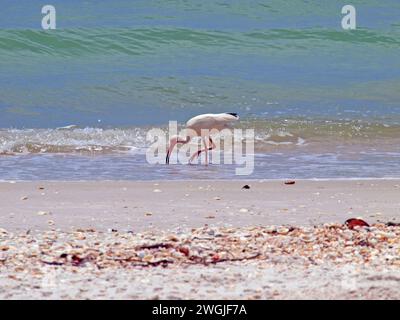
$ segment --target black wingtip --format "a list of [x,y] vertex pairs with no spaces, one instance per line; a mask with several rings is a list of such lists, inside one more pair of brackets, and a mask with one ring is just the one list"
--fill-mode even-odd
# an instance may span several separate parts
[[236,113],[225,113],[231,115],[237,118],[238,116],[238,114]]

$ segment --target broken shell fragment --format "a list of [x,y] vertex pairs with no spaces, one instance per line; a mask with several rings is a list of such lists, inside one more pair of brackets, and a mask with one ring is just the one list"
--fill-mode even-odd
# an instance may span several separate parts
[[40,211],[36,213],[38,214],[36,215],[42,216],[52,214],[50,212],[44,211]]
[[352,230],[356,227],[369,227],[370,225],[368,223],[361,219],[356,218],[352,218],[345,221],[345,225],[350,229]]
[[295,181],[293,180],[288,180],[283,183],[286,185],[294,185],[295,183]]
[[286,227],[281,227],[277,229],[277,233],[280,234],[285,235],[289,233],[290,229]]
[[180,252],[186,256],[189,256],[189,249],[186,247],[179,247],[178,250]]

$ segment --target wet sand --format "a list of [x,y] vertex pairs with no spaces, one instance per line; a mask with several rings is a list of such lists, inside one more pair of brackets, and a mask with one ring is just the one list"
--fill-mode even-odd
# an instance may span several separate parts
[[[122,231],[139,231],[153,229],[170,229],[200,227],[206,224],[216,226],[298,225],[303,226],[325,223],[342,223],[347,219],[353,217],[362,217],[370,222],[400,220],[400,180],[371,180],[319,181],[299,180],[293,185],[285,185],[283,181],[184,181],[142,182],[120,181],[76,182],[0,182],[0,227],[13,231],[44,230],[51,228],[58,228],[65,231],[75,228],[90,227],[100,230],[116,229]],[[249,185],[251,189],[241,189],[245,185]]]
[[[298,180],[294,185],[287,185],[282,181],[260,181],[110,182],[0,182],[0,247],[0,299],[284,299],[400,299],[400,260],[399,227],[395,226],[400,219],[400,180],[308,181]],[[361,217],[375,227],[365,230],[347,230],[343,222],[350,217]],[[233,246],[228,252],[243,252],[242,246],[263,254],[240,260],[224,251],[227,245]],[[205,254],[214,250],[223,261],[215,261],[215,254],[204,256],[212,261],[192,259],[192,252]],[[153,259],[168,254],[178,262],[159,264]],[[240,240],[225,241],[216,234],[225,231]],[[156,248],[141,250],[136,247],[146,241],[157,244]],[[160,234],[166,235],[169,245],[164,247],[158,244]],[[211,238],[193,237],[193,233],[209,234]],[[181,250],[178,244],[188,246],[190,254]],[[170,239],[169,233],[176,234],[179,239]],[[273,225],[294,227],[294,229],[282,227],[274,229]],[[104,252],[93,259],[93,252]],[[388,222],[394,222],[391,227],[384,226]],[[335,228],[324,225],[335,223]],[[260,242],[260,233],[266,238]],[[248,184],[251,189],[241,189]]]

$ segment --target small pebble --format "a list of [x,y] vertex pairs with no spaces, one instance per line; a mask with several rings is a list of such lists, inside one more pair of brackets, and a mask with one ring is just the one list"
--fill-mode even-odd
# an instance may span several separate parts
[[50,215],[52,213],[45,211],[41,211],[37,212],[37,215],[42,216],[46,215]]

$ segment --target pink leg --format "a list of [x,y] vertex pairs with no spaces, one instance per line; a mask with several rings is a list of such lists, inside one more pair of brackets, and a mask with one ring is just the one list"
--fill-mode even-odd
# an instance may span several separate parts
[[200,156],[201,152],[205,151],[206,153],[206,166],[208,163],[208,151],[216,148],[216,146],[210,137],[209,136],[209,141],[211,145],[212,146],[208,147],[207,146],[205,139],[203,137],[204,146],[205,144],[205,149],[198,150],[198,151],[193,154],[189,160],[189,164],[191,164],[191,163],[195,158]]
[[203,136],[203,142],[205,147],[204,152],[205,150],[205,165],[208,165],[208,147],[207,147],[205,138]]

